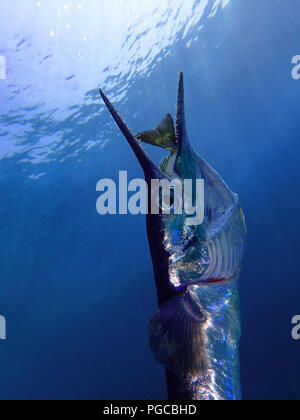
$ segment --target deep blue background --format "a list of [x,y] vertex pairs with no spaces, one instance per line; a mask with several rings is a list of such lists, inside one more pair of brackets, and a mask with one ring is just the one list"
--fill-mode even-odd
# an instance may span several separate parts
[[[77,114],[60,121],[29,115],[30,134],[24,126],[24,141],[34,143],[35,136],[60,136],[67,140],[94,138],[102,134],[108,141],[105,147],[79,152],[80,158],[60,162],[66,152],[77,148],[68,145],[50,162],[39,162],[39,172],[47,174],[37,180],[28,177],[33,171],[31,162],[23,162],[26,152],[0,159],[0,274],[0,313],[7,318],[8,340],[0,342],[0,399],[162,399],[166,397],[163,368],[155,363],[148,347],[147,325],[156,308],[156,297],[143,216],[98,216],[95,209],[97,181],[103,177],[117,179],[119,170],[128,170],[129,177],[141,177],[142,173],[130,149],[113,125],[107,112],[98,113],[103,107],[96,90],[87,93],[94,105],[77,104]],[[116,105],[134,131],[154,127],[166,112],[174,111],[179,70],[185,72],[187,125],[191,142],[200,154],[222,174],[232,190],[239,193],[247,220],[248,244],[241,280],[241,308],[243,327],[241,350],[242,387],[245,399],[298,399],[300,395],[299,343],[291,340],[291,318],[300,313],[299,254],[299,130],[299,105],[300,81],[291,79],[292,57],[300,53],[299,28],[300,4],[295,1],[236,0],[206,21],[198,39],[187,48],[180,32],[168,49],[170,56],[162,52],[160,61],[145,75],[132,78],[125,98]],[[16,122],[9,113],[0,115],[3,129]],[[16,118],[21,127],[27,111],[22,109],[23,115]],[[195,26],[187,36],[193,40],[198,31]],[[158,160],[159,152],[151,151]],[[90,114],[92,118],[85,122],[85,117]]]

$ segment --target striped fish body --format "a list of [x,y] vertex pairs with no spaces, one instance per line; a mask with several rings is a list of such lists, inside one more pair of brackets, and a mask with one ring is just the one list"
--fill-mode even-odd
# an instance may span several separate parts
[[[185,285],[184,291],[174,295],[162,304],[150,323],[150,346],[157,361],[166,366],[169,395],[169,399],[176,400],[241,400],[239,363],[240,317],[238,281],[241,263],[244,252],[246,232],[243,213],[237,202],[229,212],[207,230],[207,241],[200,245],[196,243],[191,249],[186,250],[189,260],[182,258],[178,260],[174,254],[170,254],[170,260],[178,262],[169,264],[169,281],[174,283],[176,278],[176,285]],[[206,255],[206,271],[197,273],[195,261],[202,259]]]

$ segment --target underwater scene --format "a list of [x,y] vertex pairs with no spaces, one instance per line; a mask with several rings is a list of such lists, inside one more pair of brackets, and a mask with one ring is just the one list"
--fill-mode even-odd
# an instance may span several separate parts
[[[300,3],[294,0],[18,0],[0,3],[0,400],[142,400],[193,399],[300,400],[300,304],[299,249],[300,179],[299,175],[300,137],[300,46],[299,27]],[[174,212],[167,218],[130,211],[130,199],[136,188],[128,188],[129,211],[121,211],[121,197],[130,181],[175,176],[181,179],[204,179],[202,219],[191,227]],[[101,211],[99,197],[111,187],[117,197],[102,199],[112,211]],[[216,232],[221,236],[207,244]]]

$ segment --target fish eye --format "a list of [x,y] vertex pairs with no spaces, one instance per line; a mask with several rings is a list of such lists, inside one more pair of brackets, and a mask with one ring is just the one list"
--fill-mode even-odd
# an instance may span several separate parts
[[159,206],[164,213],[174,213],[175,209],[175,192],[173,187],[168,187],[170,188],[166,188],[160,189],[159,198]]

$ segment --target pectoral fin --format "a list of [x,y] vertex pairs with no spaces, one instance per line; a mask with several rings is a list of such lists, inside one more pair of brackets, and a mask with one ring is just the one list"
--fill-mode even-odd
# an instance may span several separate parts
[[205,354],[205,345],[203,331],[205,321],[205,317],[196,298],[188,291],[183,294],[174,296],[162,305],[152,318],[149,328],[150,332],[150,347],[157,361],[162,364],[170,371],[177,375],[184,377],[201,375],[207,367],[207,362]]
[[173,119],[169,113],[163,119],[155,130],[149,130],[136,134],[136,138],[141,141],[149,144],[164,148],[171,151],[175,151],[177,147],[175,132]]

